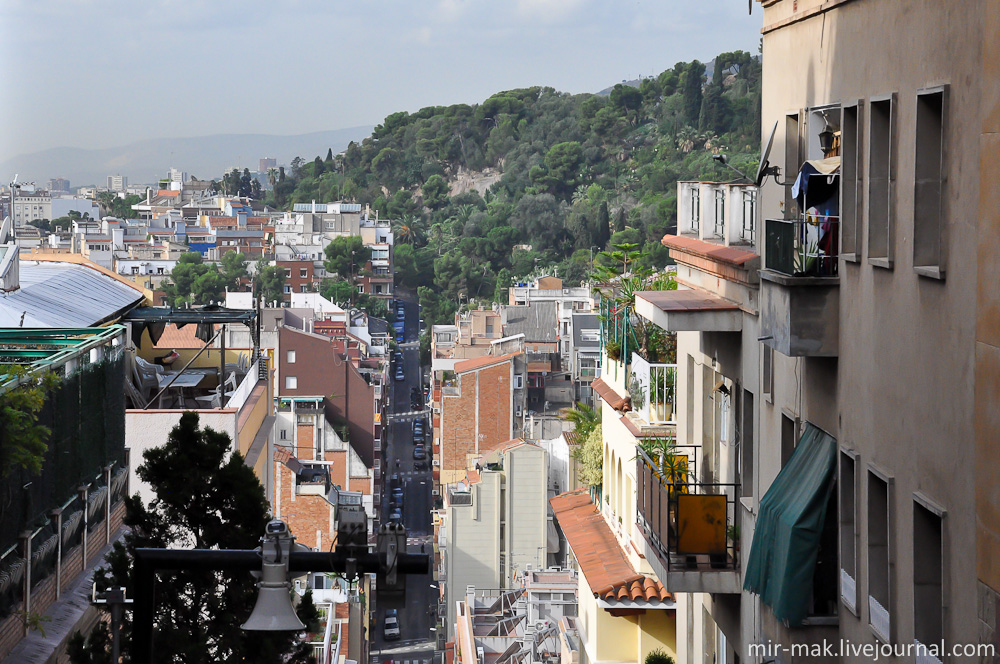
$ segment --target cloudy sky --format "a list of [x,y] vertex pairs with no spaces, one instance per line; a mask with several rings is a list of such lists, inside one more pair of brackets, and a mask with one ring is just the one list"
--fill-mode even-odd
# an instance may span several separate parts
[[540,84],[575,93],[596,91],[627,78],[658,73],[680,60],[711,59],[717,52],[742,49],[757,53],[761,12],[748,16],[746,0],[277,0],[57,0],[0,0],[0,159],[57,146],[92,148],[123,145],[140,139],[230,133],[295,134],[378,123],[388,113],[434,105],[478,102],[497,91]]

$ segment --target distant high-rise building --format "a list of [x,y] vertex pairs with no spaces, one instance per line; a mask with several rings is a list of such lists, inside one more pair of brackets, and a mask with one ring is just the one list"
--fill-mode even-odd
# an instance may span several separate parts
[[188,180],[188,174],[182,171],[171,167],[168,172],[167,179],[172,182],[183,183]]
[[121,192],[126,190],[128,186],[128,180],[127,176],[117,175],[109,175],[107,178],[107,189],[116,192]]
[[270,157],[259,159],[258,173],[267,173],[269,169],[277,167],[277,163],[276,158]]
[[52,192],[70,192],[70,180],[63,178],[53,178],[48,181],[48,189]]

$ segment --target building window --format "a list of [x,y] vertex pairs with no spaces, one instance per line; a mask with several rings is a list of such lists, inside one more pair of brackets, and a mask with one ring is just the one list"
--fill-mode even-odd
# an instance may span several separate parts
[[742,191],[742,220],[741,239],[751,244],[755,243],[756,200],[756,191],[745,187]]
[[[913,524],[914,641],[927,646],[939,644],[944,640],[943,549],[942,511],[933,507],[929,502],[918,499],[914,501]],[[917,652],[917,661],[921,661],[921,653]]]
[[784,208],[784,217],[789,220],[795,217],[793,209],[797,204],[792,194],[792,184],[801,166],[800,147],[800,119],[798,113],[786,115],[785,130],[785,142],[784,167],[785,179],[789,184],[785,187]]
[[726,193],[722,188],[715,190],[714,205],[714,234],[718,237],[725,238],[725,199]]
[[131,273],[134,275],[138,275],[139,273],[139,267],[135,266],[134,265],[131,269]]
[[306,268],[300,268],[300,278],[307,278],[307,272],[308,272]]
[[283,291],[285,294],[289,294],[293,291],[291,291],[291,286],[289,285],[284,285],[283,290]]
[[754,468],[754,395],[751,391],[744,389],[741,407],[742,411],[741,434],[739,442],[740,475],[741,493],[743,497],[753,497]]
[[772,402],[773,370],[773,349],[766,345],[762,345],[762,352],[761,390],[767,402]]
[[289,268],[287,268],[284,270],[285,274],[285,278],[291,278],[292,274],[291,273],[291,269]]
[[286,354],[286,359],[287,363],[295,363],[296,359],[296,350],[288,350]]
[[943,278],[942,235],[944,231],[943,181],[945,89],[932,90],[917,94],[917,105],[914,196],[914,266],[920,275]]
[[781,418],[781,465],[784,469],[791,457],[794,452],[797,442],[798,421],[782,413]]
[[868,257],[872,264],[883,267],[891,267],[893,227],[892,185],[894,178],[894,164],[892,158],[892,138],[894,130],[893,121],[894,110],[893,97],[870,101],[868,153],[868,210],[867,214],[868,230]]
[[891,586],[890,571],[889,527],[890,523],[888,481],[873,471],[868,472],[868,513],[867,517],[868,535],[868,587],[869,621],[873,632],[885,642],[890,642],[891,626],[890,590]]
[[691,206],[690,229],[693,232],[697,234],[700,228],[701,205],[700,198],[700,187],[696,184],[691,190]]
[[513,376],[513,384],[515,389],[523,389],[523,376],[519,374]]
[[839,486],[840,560],[840,575],[841,597],[846,606],[857,616],[856,589],[857,567],[856,508],[856,468],[855,457],[850,453],[845,451],[840,454]]
[[285,389],[297,389],[297,376],[285,376]]
[[364,286],[362,285],[358,285],[357,288],[357,292],[360,293],[364,293]]
[[279,433],[279,439],[282,440],[286,440],[287,438],[287,430],[285,429],[281,429]]
[[859,151],[861,130],[859,109],[863,106],[859,103],[842,107],[841,130],[841,154],[842,158],[841,175],[841,201],[840,205],[841,223],[841,252],[847,260],[856,260],[860,252],[858,222],[860,218],[859,208],[862,197],[860,193],[862,170]]

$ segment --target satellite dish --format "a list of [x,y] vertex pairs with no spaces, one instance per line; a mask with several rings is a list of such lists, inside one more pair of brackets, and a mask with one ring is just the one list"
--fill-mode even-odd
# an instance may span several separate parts
[[779,122],[775,121],[774,125],[771,131],[761,156],[757,173],[754,180],[757,187],[760,187],[764,179],[768,174],[769,161],[768,161],[777,127]]

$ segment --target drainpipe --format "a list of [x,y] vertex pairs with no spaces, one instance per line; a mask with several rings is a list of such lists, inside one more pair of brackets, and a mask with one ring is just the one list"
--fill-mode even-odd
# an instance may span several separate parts
[[57,535],[56,570],[56,582],[55,597],[58,601],[61,595],[62,549],[62,516],[63,508],[57,508],[49,511],[49,517],[55,521],[55,527]]
[[87,546],[88,534],[89,512],[88,494],[89,490],[89,485],[80,485],[77,490],[83,506],[82,557],[81,569],[85,569],[87,562]]

